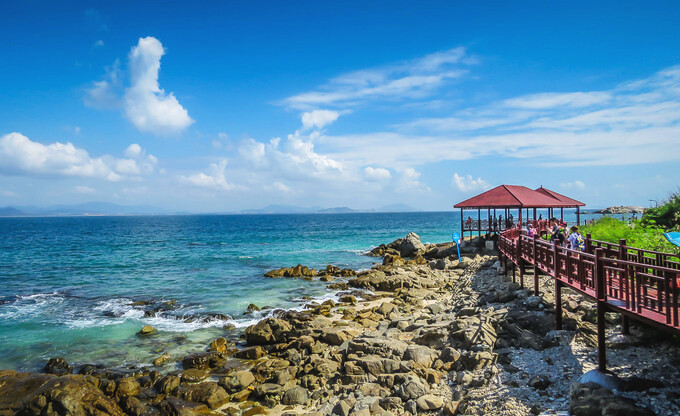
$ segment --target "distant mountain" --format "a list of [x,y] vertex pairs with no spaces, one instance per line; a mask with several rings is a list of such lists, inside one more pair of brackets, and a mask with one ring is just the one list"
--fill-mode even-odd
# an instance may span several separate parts
[[382,207],[377,210],[380,212],[412,212],[417,211],[417,210],[407,205],[399,203],[395,203],[397,204],[390,204]]
[[19,212],[14,214],[6,214],[0,213],[0,215],[37,216],[79,215],[132,215],[139,214],[143,215],[158,214],[169,214],[171,211],[156,207],[144,205],[132,206],[128,206],[105,202],[90,202],[70,205],[57,205],[45,207],[26,206],[24,207],[10,207],[2,208],[3,212]]
[[0,207],[0,216],[22,216],[26,215],[24,212],[13,207]]
[[245,214],[290,214],[313,213],[318,211],[322,208],[317,206],[307,208],[303,207],[287,205],[282,205],[272,204],[260,209],[250,209],[241,211],[240,213]]
[[320,209],[315,212],[319,213],[350,213],[361,212],[363,211],[359,211],[346,207],[336,207],[332,208]]

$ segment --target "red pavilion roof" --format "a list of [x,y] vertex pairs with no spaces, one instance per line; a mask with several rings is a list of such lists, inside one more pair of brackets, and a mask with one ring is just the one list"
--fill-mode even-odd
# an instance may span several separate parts
[[501,185],[455,205],[454,208],[552,208],[567,207],[584,206],[585,204],[541,187],[539,190],[532,190],[524,186],[510,185]]

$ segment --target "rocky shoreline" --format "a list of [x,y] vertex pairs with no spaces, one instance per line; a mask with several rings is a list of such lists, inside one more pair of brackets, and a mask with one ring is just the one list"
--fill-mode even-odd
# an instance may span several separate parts
[[439,414],[484,415],[572,414],[581,415],[680,415],[680,347],[675,339],[642,326],[632,326],[633,336],[621,336],[615,325],[617,317],[609,314],[608,357],[611,369],[623,378],[615,391],[577,382],[583,373],[596,367],[594,305],[574,293],[564,292],[564,330],[554,331],[554,308],[550,278],[541,278],[541,298],[506,278],[494,253],[483,250],[483,239],[467,242],[460,260],[451,244],[425,246],[414,233],[373,250],[370,254],[384,258],[382,264],[361,273],[332,267],[320,272],[300,265],[268,272],[270,278],[326,278],[334,290],[341,290],[339,302],[327,301],[300,312],[284,310],[247,328],[239,345],[218,337],[203,350],[180,358],[182,370],[165,372],[157,371],[181,357],[159,356],[155,366],[115,369],[86,366],[74,370],[64,359],[51,359],[43,373],[0,372],[0,415],[213,415],[250,416],[261,414],[323,416],[332,414],[346,416]]

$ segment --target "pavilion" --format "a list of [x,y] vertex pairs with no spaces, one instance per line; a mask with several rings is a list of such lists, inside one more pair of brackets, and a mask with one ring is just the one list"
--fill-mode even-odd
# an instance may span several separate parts
[[[580,207],[586,204],[543,187],[533,190],[523,186],[511,185],[501,185],[454,205],[454,208],[460,208],[461,216],[461,237],[466,231],[472,235],[475,231],[479,235],[486,233],[499,232],[518,225],[523,227],[530,223],[541,232],[547,230],[547,219],[557,215],[555,209],[560,208],[560,219],[564,220],[564,208],[576,208],[577,225],[580,225]],[[537,209],[548,209],[548,218],[540,221],[537,217]],[[464,210],[476,210],[476,220],[469,216],[467,220],[464,219]],[[485,210],[487,219],[482,219],[483,210]],[[502,210],[502,215],[497,216],[497,210]],[[513,212],[517,212],[517,218],[513,217]],[[523,220],[523,210],[525,214]]]

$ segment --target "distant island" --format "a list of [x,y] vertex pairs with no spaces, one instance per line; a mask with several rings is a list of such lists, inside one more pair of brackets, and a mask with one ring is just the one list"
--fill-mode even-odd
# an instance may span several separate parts
[[646,208],[639,206],[614,206],[610,207],[600,210],[594,212],[600,214],[633,214],[638,213],[643,214]]
[[405,204],[396,204],[388,205],[375,209],[368,209],[360,210],[347,207],[339,207],[323,208],[319,206],[305,207],[286,205],[271,205],[258,209],[250,209],[238,211],[201,213],[173,211],[152,206],[128,206],[105,202],[90,202],[81,204],[65,205],[58,205],[45,207],[27,206],[12,206],[0,207],[0,217],[30,217],[53,216],[74,216],[149,215],[227,215],[262,214],[330,214],[353,213],[388,212],[416,212],[417,210]]

